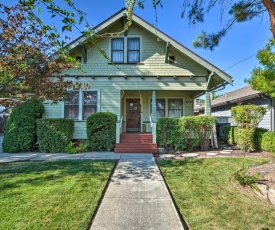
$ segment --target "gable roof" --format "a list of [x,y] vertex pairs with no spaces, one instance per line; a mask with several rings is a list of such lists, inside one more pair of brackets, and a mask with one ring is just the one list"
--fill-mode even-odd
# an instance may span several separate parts
[[[169,42],[171,46],[177,49],[178,51],[187,56],[195,62],[205,68],[209,71],[209,75],[212,73],[214,77],[218,77],[221,79],[215,79],[210,81],[209,84],[211,86],[210,89],[216,86],[221,83],[229,84],[233,85],[232,77],[217,67],[201,57],[178,42],[166,34],[150,24],[135,14],[132,15],[132,20],[139,25],[156,36],[162,40],[167,43]],[[106,28],[118,21],[128,13],[128,10],[125,8],[122,9],[93,28],[95,34],[102,32]],[[82,35],[67,45],[69,50],[74,48],[80,43],[84,42],[89,38]]]
[[[250,85],[243,87],[238,89],[222,95],[215,99],[211,101],[211,108],[227,104],[239,102],[250,99],[257,98],[264,95],[262,93],[256,90],[253,90]],[[199,106],[195,108],[195,110],[199,110],[204,109],[204,104],[203,106]]]

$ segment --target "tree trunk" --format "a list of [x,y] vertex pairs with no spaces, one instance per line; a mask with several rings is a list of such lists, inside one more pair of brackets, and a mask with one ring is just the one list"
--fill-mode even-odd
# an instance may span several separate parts
[[262,0],[262,1],[268,12],[270,17],[270,29],[272,33],[274,38],[275,38],[275,4],[274,0]]

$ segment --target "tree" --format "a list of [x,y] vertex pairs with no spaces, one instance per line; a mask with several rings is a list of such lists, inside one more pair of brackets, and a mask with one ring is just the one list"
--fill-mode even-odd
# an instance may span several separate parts
[[[43,28],[29,20],[30,9],[19,5],[8,7],[0,4],[0,84],[0,94],[2,95],[13,97],[27,93],[32,95],[33,97],[42,99],[46,98],[56,102],[63,99],[67,89],[76,86],[70,81],[66,81],[61,77],[56,75],[64,70],[72,67],[76,67],[76,61],[65,55],[56,59],[51,54],[59,55],[60,51],[55,51],[56,40],[51,39],[44,33]],[[54,80],[51,79],[55,76]]]
[[252,76],[248,81],[251,85],[254,90],[257,90],[271,97],[275,97],[275,41],[274,39],[270,39],[269,43],[265,46],[265,48],[258,51],[257,56],[262,67],[260,67],[254,68],[253,73],[252,71]]
[[[220,42],[222,37],[226,36],[227,32],[234,26],[234,24],[251,20],[256,17],[267,17],[269,14],[270,29],[274,38],[275,38],[275,4],[274,0],[238,0],[234,1],[220,0],[183,0],[183,8],[181,17],[187,16],[189,23],[194,25],[198,23],[203,23],[205,15],[211,11],[214,7],[220,7],[221,19],[227,9],[228,13],[231,18],[218,32],[212,33],[208,33],[204,31],[199,35],[197,37],[193,43],[195,47],[214,49]],[[91,38],[94,38],[94,36],[92,28],[85,18],[85,13],[77,9],[72,1],[73,0],[67,0],[65,1],[72,11],[64,9],[57,5],[54,0],[19,0],[20,4],[27,7],[32,10],[36,6],[40,4],[46,7],[53,17],[57,15],[61,16],[63,24],[62,31],[71,31],[73,27]],[[132,15],[135,6],[139,6],[140,8],[144,8],[144,2],[147,0],[125,0],[125,4],[128,9],[128,21],[125,26],[124,30],[128,28],[132,23]],[[162,0],[152,0],[152,6],[155,10],[158,6],[162,7]],[[82,31],[76,26],[84,21],[86,24],[87,31]],[[33,13],[28,16],[33,20],[41,24],[43,22]],[[48,31],[52,31],[52,27],[44,25],[44,29]],[[73,13],[77,11],[78,17]],[[106,56],[104,52],[102,54]],[[121,33],[122,31],[117,32]],[[102,50],[98,49],[102,52]]]

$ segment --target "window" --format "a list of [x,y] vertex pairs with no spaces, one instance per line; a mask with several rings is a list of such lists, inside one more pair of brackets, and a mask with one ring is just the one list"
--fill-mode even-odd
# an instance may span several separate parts
[[67,118],[77,120],[86,120],[88,116],[95,113],[99,111],[98,92],[99,91],[69,91],[67,95],[67,97],[64,104],[64,117]]
[[124,39],[122,38],[114,38],[116,39],[112,39],[112,61],[115,62],[124,62]]
[[[165,99],[156,99],[156,117],[157,119],[163,117],[165,117]],[[152,100],[151,98],[150,109],[152,112]]]
[[111,54],[112,62],[117,63],[123,63],[127,61],[127,63],[136,63],[140,62],[141,51],[140,38],[136,37],[125,37],[121,38],[115,38],[111,40]]
[[[156,110],[157,114],[156,115],[157,119],[163,117],[167,116],[170,117],[179,117],[183,116],[183,104],[182,99],[156,99]],[[152,100],[151,98],[150,108],[151,114],[152,112]],[[165,105],[169,104],[168,105],[168,106]]]
[[181,117],[182,115],[183,108],[182,103],[182,99],[168,99],[168,116],[171,117]]
[[127,54],[127,62],[131,63],[140,62],[140,39],[138,38],[128,38],[127,43],[128,47],[127,48],[128,53]]

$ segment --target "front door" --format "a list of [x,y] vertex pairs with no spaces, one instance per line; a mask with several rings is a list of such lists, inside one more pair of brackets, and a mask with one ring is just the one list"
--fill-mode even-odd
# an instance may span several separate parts
[[140,132],[140,99],[126,99],[126,131],[129,132]]

